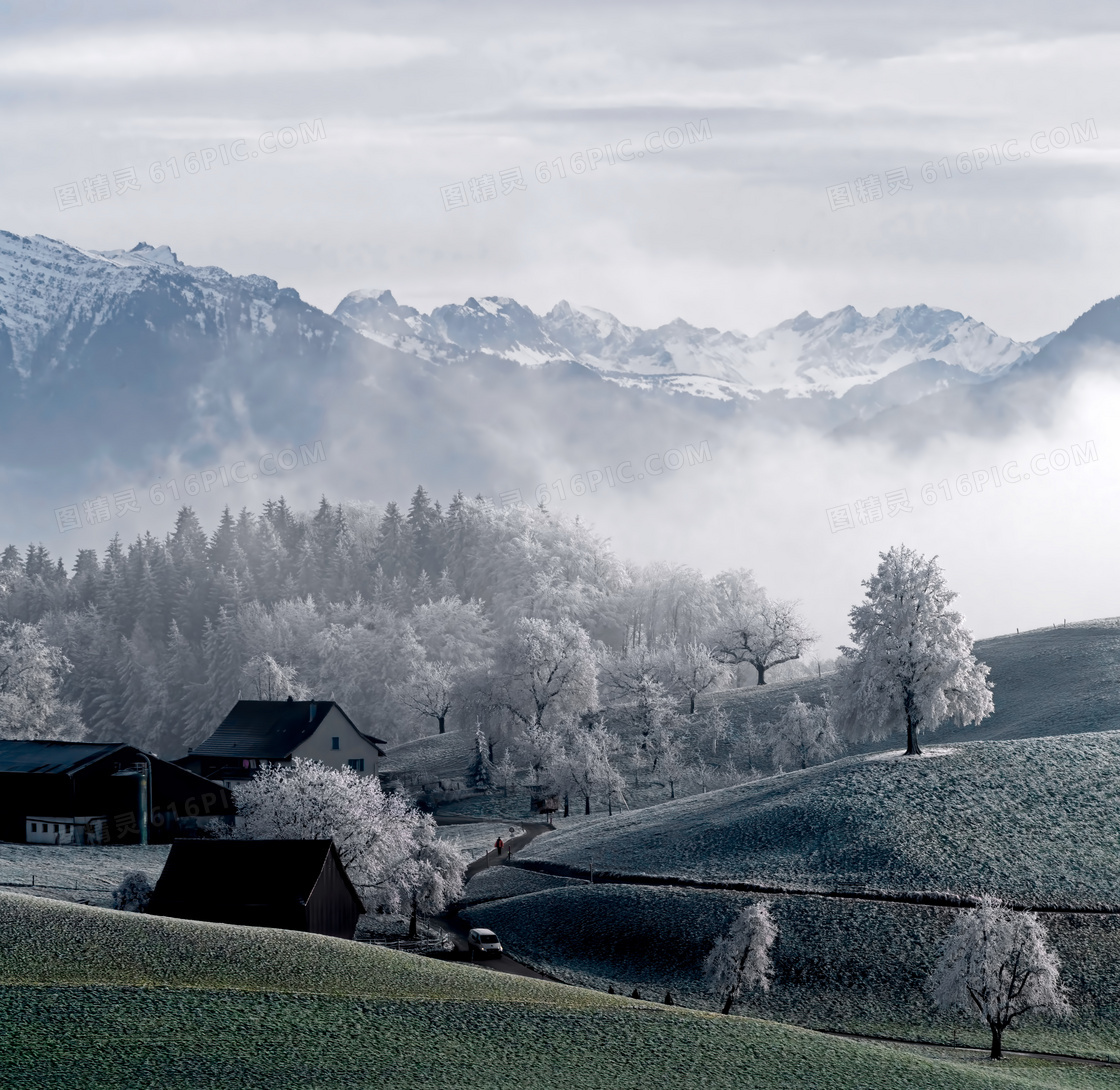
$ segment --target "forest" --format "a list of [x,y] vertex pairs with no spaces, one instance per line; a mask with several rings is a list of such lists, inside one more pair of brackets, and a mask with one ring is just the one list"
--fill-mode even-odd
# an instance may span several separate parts
[[[70,569],[41,545],[5,548],[0,566],[0,734],[126,741],[173,759],[208,736],[238,699],[281,698],[289,694],[337,700],[361,728],[392,744],[453,727],[482,728],[494,763],[494,744],[512,744],[538,772],[544,767],[540,745],[577,723],[591,730],[608,722],[626,737],[610,742],[612,751],[637,736],[652,772],[699,760],[703,734],[714,756],[735,731],[730,724],[697,715],[697,698],[717,689],[810,670],[806,659],[813,640],[792,602],[772,601],[745,569],[709,577],[687,566],[626,564],[583,522],[524,505],[500,507],[458,494],[444,508],[419,486],[407,505],[331,504],[324,497],[315,513],[295,513],[283,499],[267,502],[260,513],[225,511],[209,534],[189,506],[179,510],[173,532],[79,552]],[[762,754],[746,723],[747,763],[780,759],[771,745]],[[785,760],[817,759],[802,744],[800,756],[785,746]]]

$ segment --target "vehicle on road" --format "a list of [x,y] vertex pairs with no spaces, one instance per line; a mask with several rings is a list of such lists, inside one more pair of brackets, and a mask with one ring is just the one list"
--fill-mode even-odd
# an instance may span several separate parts
[[472,958],[501,957],[503,953],[503,948],[500,941],[495,933],[489,930],[481,928],[471,929],[468,935],[468,949]]

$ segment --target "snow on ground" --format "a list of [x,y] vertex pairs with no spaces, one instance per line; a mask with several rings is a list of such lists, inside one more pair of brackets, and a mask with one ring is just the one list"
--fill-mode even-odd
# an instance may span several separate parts
[[438,826],[437,837],[442,840],[459,843],[472,861],[481,857],[494,847],[495,842],[500,836],[504,842],[525,831],[520,825],[504,822],[472,822],[472,823]]
[[170,845],[112,845],[104,846],[36,845],[0,842],[0,889],[73,901],[83,901],[102,907],[110,907],[112,891],[129,872],[143,871],[154,886],[162,870],[170,849]]
[[578,873],[592,865],[598,873],[675,876],[711,882],[752,882],[807,889],[977,894],[991,891],[1021,903],[1080,907],[1120,905],[1120,731],[1014,741],[963,743],[921,760],[851,758],[608,818],[602,815],[539,839],[525,848],[520,860],[563,865]]
[[512,866],[504,865],[481,869],[468,882],[464,895],[461,899],[463,904],[470,905],[515,897],[548,889],[554,889],[580,883],[579,879],[560,878]]
[[[769,995],[751,995],[736,1013],[823,1029],[985,1045],[990,1041],[981,1025],[936,1011],[922,990],[954,915],[951,909],[815,897],[770,898],[779,933],[773,951],[775,978]],[[584,884],[471,906],[461,913],[472,925],[493,928],[513,957],[570,984],[628,994],[636,987],[646,999],[661,1000],[668,989],[676,1002],[711,1010],[717,1006],[700,972],[704,956],[741,908],[759,898],[732,892]],[[1120,981],[1114,969],[1120,958],[1120,920],[1116,916],[1049,914],[1042,918],[1061,960],[1063,981],[1069,986],[1076,1016],[1068,1026],[1038,1023],[1009,1032],[1004,1047],[1120,1058]]]

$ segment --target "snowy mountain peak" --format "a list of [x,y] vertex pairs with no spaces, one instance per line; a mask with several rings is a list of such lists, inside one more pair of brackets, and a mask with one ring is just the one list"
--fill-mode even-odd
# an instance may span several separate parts
[[434,362],[450,362],[473,353],[488,353],[531,366],[552,361],[577,361],[625,385],[664,386],[671,379],[671,388],[721,398],[782,390],[793,397],[825,392],[839,397],[853,387],[875,381],[918,361],[933,360],[987,380],[1035,354],[1046,339],[1028,345],[1000,336],[984,324],[953,310],[923,305],[883,309],[869,318],[850,305],[817,318],[806,311],[752,337],[738,332],[696,327],[679,317],[653,331],[627,326],[610,313],[561,301],[541,317],[508,297],[491,296],[436,308],[427,317],[409,308],[402,328],[403,309],[387,292],[368,303],[361,292],[349,295],[335,311],[335,316],[366,336]]

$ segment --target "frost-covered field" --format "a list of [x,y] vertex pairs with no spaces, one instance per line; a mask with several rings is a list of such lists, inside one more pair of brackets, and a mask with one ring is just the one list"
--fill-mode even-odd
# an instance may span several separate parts
[[500,836],[504,842],[525,831],[521,826],[507,821],[501,822],[475,822],[462,824],[438,826],[437,837],[448,842],[458,842],[472,860],[480,858],[493,848],[496,841]]
[[[154,886],[162,870],[170,849],[168,845],[117,845],[101,846],[35,845],[0,842],[0,886],[14,891],[110,907],[112,891],[129,872],[143,871]],[[29,888],[33,878],[36,886]]]
[[480,870],[468,883],[461,901],[468,905],[515,897],[520,895],[582,883],[577,879],[560,878],[510,866],[499,866]]
[[420,772],[429,777],[459,778],[464,775],[474,754],[475,739],[474,732],[451,730],[442,735],[434,734],[386,748],[386,755],[380,765],[379,774],[391,777],[395,772]]
[[[991,1042],[982,1026],[937,1013],[922,990],[953,916],[951,909],[783,895],[771,900],[780,935],[774,947],[775,979],[770,995],[757,995],[744,1004],[742,1013],[823,1029],[983,1045]],[[493,928],[513,956],[558,979],[583,986],[629,994],[636,986],[645,998],[662,998],[668,989],[677,1001],[711,1010],[718,1006],[706,988],[699,967],[714,941],[741,908],[757,898],[731,892],[585,884],[475,906],[462,912],[471,922]],[[1063,964],[1063,978],[1069,986],[1077,1017],[1067,1026],[1039,1023],[1009,1032],[1006,1047],[1120,1059],[1120,917],[1058,914],[1043,917]]]
[[582,874],[591,862],[598,873],[664,875],[716,882],[752,882],[798,888],[912,893],[936,890],[975,895],[988,890],[1022,903],[1079,907],[1120,906],[1120,731],[1030,740],[972,743],[934,748],[922,759],[883,755],[853,758],[610,818],[602,817],[539,839],[525,849],[521,861],[565,865]]
[[1110,1083],[1057,1065],[1042,1071],[1011,1061],[995,1070],[858,1042],[837,1040],[786,1026],[643,1003],[313,935],[144,917],[0,893],[0,1022],[4,1027],[4,1047],[0,1052],[0,1085],[66,1089],[157,1085],[163,1090],[260,1090],[277,1087],[453,1087],[470,1090],[528,1085],[634,1090],[828,1088],[832,1090],[971,1090],[1035,1086],[1097,1088]]

